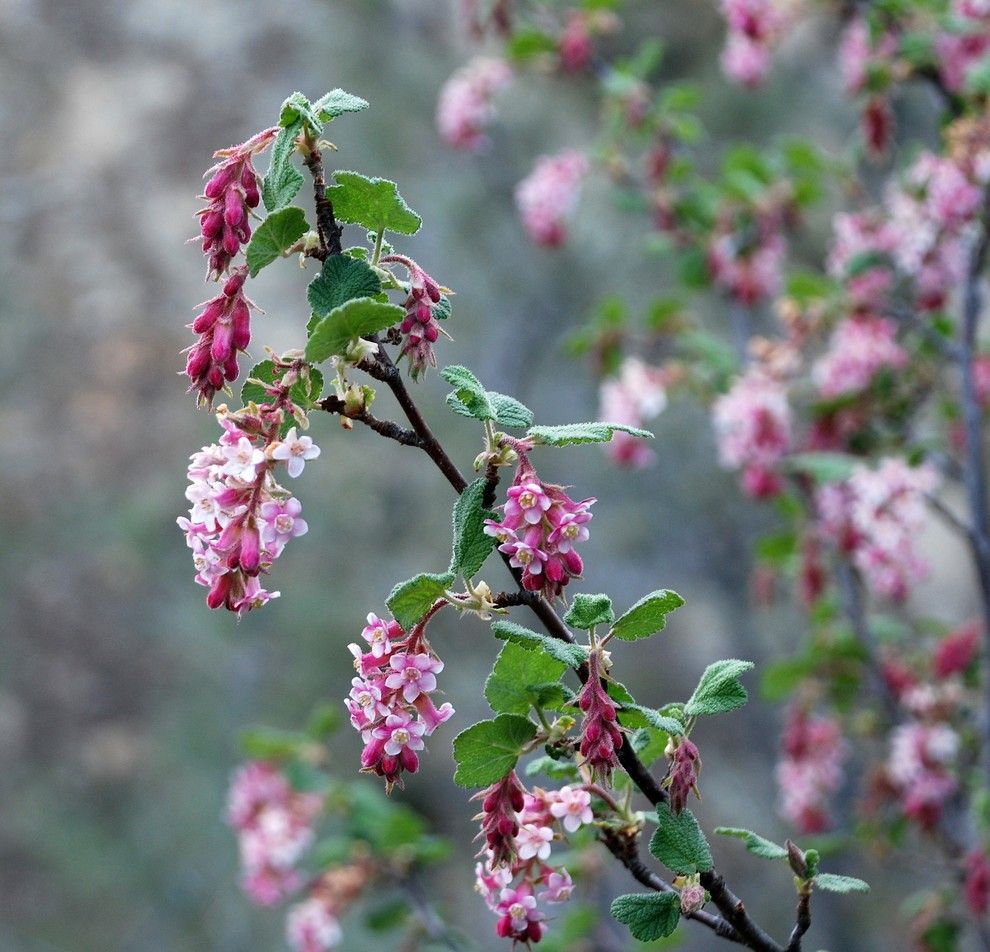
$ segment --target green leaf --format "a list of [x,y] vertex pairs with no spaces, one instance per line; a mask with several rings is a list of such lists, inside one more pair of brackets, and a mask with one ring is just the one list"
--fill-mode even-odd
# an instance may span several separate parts
[[594,595],[579,593],[574,596],[571,606],[564,618],[565,623],[570,626],[584,630],[589,630],[598,625],[611,623],[614,618],[614,613],[611,600],[606,594],[598,594]]
[[307,126],[313,135],[320,135],[323,130],[323,124],[306,96],[297,90],[284,100],[280,113],[279,125],[286,129],[296,126]]
[[269,213],[275,212],[289,204],[302,187],[304,180],[302,175],[291,162],[295,149],[295,141],[302,128],[302,120],[280,130],[272,147],[269,170],[262,183],[262,196],[265,207]]
[[[251,370],[241,390],[241,402],[246,406],[250,401],[260,405],[271,399],[260,384],[251,382],[254,378],[269,384],[275,383],[275,366],[272,360],[265,360],[255,365]],[[290,388],[290,396],[293,402],[305,409],[320,397],[323,387],[323,377],[319,369],[311,368],[306,378],[301,378]],[[285,422],[295,426],[295,421],[291,417]]]
[[706,668],[693,694],[685,706],[685,714],[690,717],[728,712],[744,705],[748,698],[748,694],[738,679],[739,675],[755,666],[752,662],[735,659],[729,659],[716,662]]
[[662,803],[657,806],[658,827],[654,833],[650,845],[650,852],[672,871],[684,875],[709,871],[714,865],[709,846],[693,814],[688,809],[675,816],[668,804]]
[[650,942],[671,935],[677,927],[680,916],[680,903],[678,895],[672,891],[667,893],[627,894],[616,897],[611,904],[611,913],[616,920],[626,924],[634,938],[644,942]]
[[526,435],[537,443],[556,447],[588,443],[608,443],[616,431],[621,431],[640,438],[653,439],[653,434],[648,431],[616,423],[596,422],[569,424],[555,426],[532,426]]
[[390,231],[407,235],[415,234],[421,226],[421,218],[411,210],[399,193],[394,182],[379,178],[369,178],[352,171],[338,171],[333,174],[337,184],[327,188],[326,195],[332,201],[336,218],[341,221],[360,225],[374,232]]
[[615,637],[628,641],[632,641],[648,637],[665,627],[667,615],[684,604],[683,598],[674,591],[662,589],[650,593],[639,600],[618,618],[613,625],[611,630]]
[[[684,735],[684,727],[677,718],[662,714],[654,709],[630,702],[626,702],[622,706],[619,715],[620,722],[624,724],[635,719],[622,717],[627,712],[634,712],[642,717],[646,724],[670,735]],[[628,723],[628,726],[639,726],[635,723]]]
[[456,389],[447,397],[448,404],[454,412],[481,420],[494,420],[496,412],[484,388],[474,374],[464,366],[452,365],[441,369],[441,377]]
[[514,768],[523,748],[536,735],[536,727],[528,718],[515,714],[500,714],[493,720],[480,721],[462,732],[453,740],[453,754],[457,766],[454,778],[455,783],[464,787],[485,787],[502,779]]
[[364,262],[345,255],[334,255],[327,258],[320,272],[309,285],[307,295],[311,310],[321,317],[326,316],[330,311],[352,299],[373,297],[382,291],[379,276]]
[[788,471],[810,475],[816,483],[822,484],[840,482],[850,477],[859,461],[855,456],[832,452],[810,452],[791,455],[786,459],[785,466]]
[[760,857],[773,860],[780,859],[786,859],[788,855],[787,849],[751,831],[742,828],[722,827],[716,827],[714,833],[739,839],[744,842],[748,851]]
[[466,579],[471,579],[479,570],[492,550],[496,540],[484,532],[484,524],[486,519],[494,518],[495,514],[481,505],[486,485],[485,477],[479,477],[468,486],[459,497],[453,511],[453,548],[450,572],[461,575]]
[[560,780],[579,780],[579,770],[573,762],[565,760],[556,760],[548,755],[544,755],[529,762],[525,768],[526,777],[533,777],[542,773],[551,779]]
[[283,731],[267,728],[260,728],[246,731],[241,738],[241,746],[245,754],[252,758],[268,760],[278,760],[293,759],[300,756],[307,744],[307,739],[297,732]]
[[846,894],[852,892],[866,893],[870,891],[869,883],[857,878],[827,873],[819,873],[814,877],[813,882],[815,886],[827,891]]
[[440,300],[436,303],[431,305],[431,313],[433,318],[437,320],[446,320],[450,318],[452,314],[452,307],[449,296],[441,294]]
[[565,664],[542,652],[532,651],[514,642],[507,642],[501,649],[492,671],[485,683],[484,694],[495,713],[510,713],[527,714],[534,703],[540,700],[540,688],[552,682],[559,681],[566,669]]
[[344,355],[351,342],[357,338],[382,331],[401,321],[405,313],[403,309],[396,305],[382,303],[371,298],[364,297],[349,300],[344,304],[333,309],[313,326],[305,351],[306,360],[312,363],[319,363],[334,355]]
[[517,428],[524,428],[532,426],[534,418],[533,412],[519,401],[512,397],[493,391],[486,391],[488,399],[495,412],[495,421],[500,427]]
[[400,626],[407,632],[415,626],[432,606],[436,600],[442,597],[454,580],[453,573],[435,574],[422,573],[396,585],[386,600],[386,604]]
[[255,231],[247,248],[246,257],[251,277],[255,277],[260,270],[283,255],[309,229],[304,212],[299,208],[294,206],[281,209],[270,214]]
[[570,668],[576,668],[587,659],[587,653],[581,646],[543,635],[512,622],[500,620],[493,623],[492,630],[497,638],[515,643],[531,651],[540,650]]
[[362,111],[367,108],[369,104],[366,100],[348,93],[342,89],[336,88],[322,97],[312,104],[312,111],[324,122],[328,122],[344,114]]

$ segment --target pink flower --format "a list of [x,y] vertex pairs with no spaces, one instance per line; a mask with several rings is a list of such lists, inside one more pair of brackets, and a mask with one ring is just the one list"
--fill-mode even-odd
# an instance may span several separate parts
[[246,483],[255,481],[257,468],[264,462],[265,456],[263,452],[253,444],[247,436],[241,436],[234,445],[225,445],[222,449],[222,454],[227,461],[221,470],[222,474],[232,476]]
[[593,53],[593,46],[587,16],[584,11],[569,11],[565,27],[558,41],[558,48],[562,68],[569,72],[580,72],[587,68]]
[[750,306],[777,294],[780,288],[787,249],[784,239],[774,227],[765,224],[759,229],[762,233],[754,241],[750,236],[743,237],[732,232],[717,234],[709,245],[708,254],[709,269],[715,282],[740,303]]
[[545,879],[546,889],[540,894],[539,899],[551,904],[558,904],[570,900],[574,886],[571,876],[567,870],[562,867],[550,873]]
[[834,330],[827,351],[816,363],[813,369],[813,377],[821,395],[827,399],[866,390],[882,369],[901,370],[907,363],[907,354],[896,341],[896,327],[891,320],[870,315],[862,315],[842,320]]
[[517,854],[520,860],[527,861],[533,859],[544,861],[549,858],[553,836],[553,830],[549,827],[532,824],[522,824],[516,837]]
[[740,33],[730,33],[721,56],[721,66],[727,77],[740,85],[750,89],[760,86],[765,79],[770,67],[770,49],[765,43]]
[[500,900],[496,908],[496,914],[500,917],[496,927],[497,935],[523,942],[538,942],[543,935],[542,916],[537,907],[537,901],[527,883],[518,887],[502,889]]
[[[660,414],[666,406],[667,400],[663,371],[650,367],[637,358],[629,357],[624,360],[617,377],[604,379],[600,388],[600,404],[599,419],[641,428],[644,423]],[[613,462],[638,468],[648,465],[655,459],[655,455],[648,447],[645,441],[620,431],[615,434],[612,441],[606,445],[606,451]]]
[[722,67],[729,78],[751,88],[761,84],[768,70],[771,50],[791,21],[790,3],[785,0],[722,0],[721,7],[728,26],[727,43],[722,55]]
[[336,917],[326,902],[317,896],[313,896],[294,905],[288,910],[286,922],[286,939],[291,948],[297,952],[327,952],[339,945],[342,938],[342,931]]
[[[886,220],[880,212],[855,214],[839,213],[833,219],[833,243],[828,262],[829,274],[843,281],[854,306],[880,309],[885,304],[886,296],[894,282],[894,265],[893,254],[899,242],[899,236],[892,224]],[[863,267],[863,262],[872,258],[878,259],[878,263]],[[856,264],[856,274],[850,274],[850,267]]]
[[383,702],[383,685],[378,682],[355,676],[352,680],[352,689],[345,703],[349,712],[352,725],[358,730],[363,730],[371,726],[377,720],[388,715],[391,709]]
[[680,814],[686,807],[689,795],[693,793],[700,798],[697,786],[698,776],[701,766],[701,759],[697,748],[686,736],[679,740],[671,758],[672,762],[669,777],[669,789],[670,805],[674,814]]
[[776,768],[776,776],[783,815],[801,832],[807,834],[823,832],[831,825],[830,804],[843,779],[843,764],[847,756],[847,746],[842,737],[840,724],[836,719],[812,715],[803,707],[796,705],[791,709],[782,739],[782,756]]
[[530,175],[518,184],[515,191],[516,204],[530,239],[537,245],[552,248],[562,245],[566,238],[566,225],[576,210],[581,182],[588,170],[588,162],[584,155],[575,151],[566,151],[554,156],[544,156],[538,159]]
[[604,671],[601,650],[590,651],[588,662],[588,677],[579,694],[578,700],[580,708],[584,714],[579,749],[593,775],[600,776],[607,781],[618,763],[616,753],[623,743],[623,737],[617,723],[617,709],[602,683]]
[[389,662],[392,672],[385,678],[386,687],[401,691],[404,700],[411,705],[420,695],[435,691],[437,686],[436,675],[443,670],[443,662],[425,653],[415,654],[398,653],[391,656]]
[[586,790],[566,785],[553,794],[549,808],[551,815],[560,820],[564,829],[568,832],[576,832],[581,826],[592,823],[594,818],[591,806],[591,796]]
[[493,98],[512,81],[512,71],[504,61],[485,57],[477,57],[451,76],[442,88],[438,101],[436,119],[441,137],[454,148],[472,152],[480,152],[488,145],[489,141],[483,130],[490,124],[494,116]]
[[[411,751],[423,750],[425,745],[422,738],[426,726],[406,713],[400,714],[389,714],[383,727],[376,730],[376,736],[385,739],[384,750],[387,756],[395,757]],[[414,768],[408,767],[409,772],[414,772]]]
[[395,621],[387,622],[370,612],[367,616],[367,624],[362,631],[362,636],[371,646],[371,653],[375,659],[381,658],[392,651],[392,638],[401,638],[405,634]]
[[301,504],[297,499],[292,497],[282,500],[274,500],[264,503],[259,510],[264,524],[262,531],[262,540],[273,545],[280,550],[292,538],[296,538],[308,532],[308,523],[300,518]]
[[975,916],[980,917],[985,916],[990,908],[990,860],[983,849],[978,848],[970,851],[966,856],[964,862],[965,879],[963,889],[964,898],[969,911]]
[[935,49],[939,64],[941,78],[946,87],[952,91],[963,90],[968,80],[970,71],[979,64],[990,47],[990,34],[979,30],[972,33],[940,33],[935,40]]
[[510,772],[505,777],[478,794],[473,799],[482,799],[481,832],[490,855],[489,868],[494,870],[511,866],[516,857],[516,836],[519,831],[517,814],[523,810],[525,801],[525,792],[514,770]]
[[299,476],[303,471],[306,461],[319,457],[320,449],[309,436],[298,437],[297,429],[294,425],[287,433],[283,441],[273,444],[269,452],[272,459],[286,461],[288,475],[294,478]]
[[973,662],[979,653],[982,631],[982,624],[975,620],[962,625],[942,638],[936,647],[932,660],[932,668],[935,675],[940,678],[946,678],[964,672]]

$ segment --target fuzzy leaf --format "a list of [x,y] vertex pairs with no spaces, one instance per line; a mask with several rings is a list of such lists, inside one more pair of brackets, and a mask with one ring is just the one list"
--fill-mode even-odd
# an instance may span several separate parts
[[507,642],[501,649],[492,671],[485,683],[484,694],[495,713],[528,713],[533,704],[540,701],[541,689],[552,682],[558,682],[567,668],[563,663],[542,652],[535,652],[515,643]]
[[632,641],[647,637],[665,627],[667,614],[684,605],[683,598],[673,591],[661,589],[644,596],[618,618],[612,626],[612,633],[621,640]]
[[685,714],[690,717],[728,712],[744,705],[748,699],[748,694],[738,679],[741,674],[753,668],[754,663],[735,659],[729,659],[716,662],[706,668],[692,696],[685,706]]
[[308,299],[311,310],[321,317],[326,316],[330,311],[352,299],[373,297],[381,291],[381,283],[379,277],[366,263],[345,255],[334,255],[326,259],[320,272],[309,285],[307,292]]
[[616,897],[611,904],[611,913],[616,920],[626,924],[634,938],[644,942],[650,942],[671,935],[677,927],[680,916],[679,896],[673,892],[666,893],[628,894]]
[[468,486],[460,495],[453,511],[453,549],[450,572],[470,579],[478,572],[492,550],[496,540],[483,532],[485,519],[494,518],[495,514],[483,507],[482,503],[486,482],[485,477],[479,477]]
[[445,590],[454,582],[454,576],[450,573],[439,574],[422,573],[396,585],[386,600],[386,604],[397,622],[407,632],[418,623],[438,598],[443,597]]
[[260,270],[283,255],[308,229],[304,212],[300,208],[292,206],[273,212],[261,223],[252,236],[246,252],[246,258],[251,277],[255,277]]
[[446,320],[450,318],[452,314],[452,307],[450,299],[446,294],[441,294],[440,300],[436,303],[431,305],[431,313],[433,318],[437,320]]
[[350,299],[344,304],[335,308],[313,325],[305,351],[306,360],[312,363],[319,363],[334,355],[343,355],[351,342],[357,338],[384,330],[402,320],[405,312],[400,306],[383,303],[367,297]]
[[786,859],[788,855],[787,849],[751,831],[742,828],[716,827],[714,833],[739,839],[743,841],[748,851],[760,857],[773,860],[780,859]]
[[262,183],[262,196],[265,207],[270,214],[289,204],[302,187],[304,180],[302,175],[291,162],[295,149],[295,140],[302,128],[301,120],[287,127],[282,128],[272,146],[269,169]]
[[653,439],[653,434],[645,430],[616,423],[590,422],[555,426],[532,426],[526,435],[538,443],[555,447],[587,443],[608,443],[616,431],[621,431],[640,438]]
[[[625,726],[643,726],[648,725],[666,733],[670,735],[683,735],[684,727],[677,718],[662,714],[654,709],[626,701],[622,706],[619,715],[619,720]],[[628,716],[633,712],[641,717],[644,724],[640,724],[635,716]]]
[[650,852],[672,871],[684,875],[709,871],[714,866],[709,846],[693,814],[688,809],[675,816],[668,804],[662,803],[657,806],[658,827],[654,833],[650,845]]
[[456,766],[454,782],[463,787],[485,787],[502,779],[514,768],[522,749],[536,735],[536,726],[528,718],[515,714],[499,714],[495,719],[478,722],[459,734],[453,741],[453,754]]
[[[245,406],[252,401],[258,404],[264,403],[270,399],[261,385],[251,382],[252,379],[258,379],[270,384],[275,381],[275,366],[272,360],[265,360],[255,365],[251,370],[241,390],[241,401]],[[321,396],[324,381],[321,373],[318,369],[310,368],[307,378],[301,378],[290,388],[290,395],[293,402],[305,409]],[[286,421],[286,428],[296,424],[290,416]]]
[[541,651],[570,668],[576,668],[587,659],[587,654],[581,646],[539,634],[513,622],[499,620],[493,623],[492,630],[497,638],[516,643],[529,650]]
[[441,369],[441,377],[456,389],[447,398],[448,404],[454,412],[481,420],[495,420],[495,410],[484,388],[473,373],[464,366],[452,365]]
[[327,188],[326,195],[332,201],[336,218],[341,221],[360,225],[376,233],[385,230],[408,235],[416,234],[421,224],[421,218],[411,210],[399,193],[394,182],[379,178],[369,178],[352,171],[338,171],[333,174],[337,184]]
[[279,125],[286,129],[296,126],[306,126],[312,134],[318,136],[323,132],[323,124],[306,96],[300,92],[296,91],[286,98],[281,107]]
[[336,88],[322,97],[312,104],[312,109],[322,122],[328,122],[344,114],[362,111],[367,108],[369,104],[366,100],[348,93],[342,89]]
[[569,626],[584,630],[589,630],[598,625],[611,623],[614,618],[614,613],[611,600],[607,595],[603,594],[592,595],[578,592],[573,598],[572,603],[564,618],[565,623]]
[[495,412],[495,421],[500,427],[517,428],[524,428],[532,426],[534,418],[533,412],[527,407],[515,398],[492,391],[487,391],[487,397]]
[[865,893],[870,891],[869,883],[857,878],[827,873],[818,873],[813,880],[815,886],[824,890],[843,894],[853,892]]

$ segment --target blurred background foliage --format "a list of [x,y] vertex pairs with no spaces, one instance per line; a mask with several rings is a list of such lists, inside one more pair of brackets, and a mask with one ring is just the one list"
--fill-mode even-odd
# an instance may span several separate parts
[[[212,152],[276,121],[280,101],[295,88],[315,96],[338,84],[372,101],[371,110],[333,125],[339,167],[393,177],[426,226],[402,247],[458,294],[440,360],[471,365],[485,383],[524,400],[545,424],[591,418],[596,408],[595,387],[563,343],[600,299],[619,292],[634,311],[664,291],[664,271],[642,249],[642,221],[617,207],[605,178],[592,179],[566,250],[535,252],[523,238],[510,196],[537,154],[587,143],[594,130],[594,89],[585,83],[533,76],[504,96],[491,150],[479,159],[449,153],[438,141],[432,121],[437,90],[467,53],[451,0],[305,0],[283,5],[253,0],[0,0],[0,475],[5,543],[0,550],[0,947],[4,950],[234,950],[282,948],[282,917],[251,908],[238,890],[235,840],[221,821],[227,777],[240,757],[237,734],[257,722],[295,728],[319,700],[339,702],[353,673],[346,647],[397,579],[446,564],[451,495],[422,456],[317,418],[313,433],[324,452],[296,487],[312,531],[281,558],[274,581],[283,598],[241,621],[207,611],[174,517],[184,510],[185,459],[215,432],[211,416],[196,412],[177,373],[193,305],[206,295],[195,234],[196,191]],[[797,649],[805,622],[795,609],[749,607],[750,540],[773,516],[740,498],[733,475],[718,471],[705,412],[680,401],[657,421],[659,466],[642,472],[615,471],[592,446],[546,455],[541,473],[600,499],[586,558],[588,591],[609,591],[620,610],[657,585],[673,587],[689,600],[660,638],[623,648],[617,673],[647,704],[686,697],[707,662],[733,655],[764,662]],[[637,5],[630,33],[663,39],[663,75],[698,82],[713,156],[734,138],[764,143],[785,132],[806,135],[835,155],[849,152],[857,123],[839,92],[834,61],[835,24],[826,17],[805,23],[782,50],[765,93],[754,95],[729,87],[717,68],[722,31],[713,2],[668,0]],[[480,899],[470,892],[472,806],[450,780],[449,739],[486,711],[479,687],[498,648],[482,624],[440,617],[432,635],[447,664],[443,683],[459,717],[436,736],[423,770],[401,795],[458,845],[454,858],[424,885],[446,914],[487,948],[499,948]],[[695,736],[705,761],[702,823],[748,826],[779,840],[788,832],[771,808],[779,706],[755,700],[740,716],[700,726]],[[876,884],[871,901],[816,898],[815,946],[850,951],[904,949],[897,931],[883,926],[911,883],[924,882],[926,857],[885,860],[852,854],[831,862]],[[264,271],[250,292],[267,314],[255,321],[255,347],[301,345],[307,273],[285,266]],[[718,862],[763,922],[783,934],[792,920],[789,875],[718,842]],[[443,407],[444,384],[433,374],[419,389],[427,414],[466,470],[477,449],[475,428]],[[968,588],[958,553],[936,537],[938,571],[917,599],[936,589],[950,621],[965,614]],[[930,104],[920,90],[898,121],[930,138]],[[584,898],[602,904],[633,884],[615,869]],[[343,771],[357,764],[358,738],[347,730],[332,742]],[[821,254],[828,215],[820,214],[805,239],[809,261]],[[348,921],[347,949],[383,947]],[[682,927],[684,949],[708,949],[715,939]],[[615,931],[571,948],[605,948],[620,941],[625,929]]]

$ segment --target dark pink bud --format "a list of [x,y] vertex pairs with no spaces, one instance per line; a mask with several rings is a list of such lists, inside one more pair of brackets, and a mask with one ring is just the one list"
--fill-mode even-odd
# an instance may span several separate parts
[[228,297],[234,297],[243,287],[247,275],[245,270],[237,270],[229,276],[223,287],[223,294]]
[[257,575],[260,569],[260,540],[258,530],[253,527],[245,527],[242,532],[238,560],[241,569],[248,575]]
[[192,326],[192,330],[196,333],[200,334],[204,333],[210,329],[224,312],[226,304],[225,300],[220,297],[211,301],[206,307],[203,312],[196,317]]
[[224,198],[224,220],[230,227],[235,227],[240,224],[245,215],[243,197],[240,192],[235,189],[231,189],[226,194]]
[[204,238],[212,240],[220,236],[223,229],[224,217],[221,211],[217,210],[213,210],[203,215],[201,219],[201,232]]
[[213,360],[219,363],[224,363],[231,355],[233,348],[232,342],[233,332],[232,324],[229,320],[218,322],[214,329],[213,338],[210,354]]
[[194,380],[198,379],[205,373],[210,361],[210,348],[204,344],[199,344],[190,351],[187,361],[186,372],[189,377]]
[[207,183],[204,190],[204,195],[208,198],[215,199],[220,196],[233,180],[236,170],[233,165],[227,165],[220,168]]
[[239,369],[236,357],[236,354],[231,354],[230,358],[223,364],[223,376],[228,381],[232,381],[236,379],[239,373]]
[[232,313],[232,321],[233,333],[232,338],[235,349],[244,350],[248,347],[251,338],[250,325],[250,314],[248,305],[241,299],[234,306]]
[[208,608],[217,609],[223,606],[226,602],[231,589],[232,578],[231,573],[227,573],[215,579],[207,597]]
[[231,229],[227,228],[224,233],[222,245],[225,252],[232,257],[237,254],[240,247],[240,240],[235,232]]
[[435,323],[430,323],[425,326],[423,335],[428,342],[432,343],[436,342],[439,336],[439,331]]

